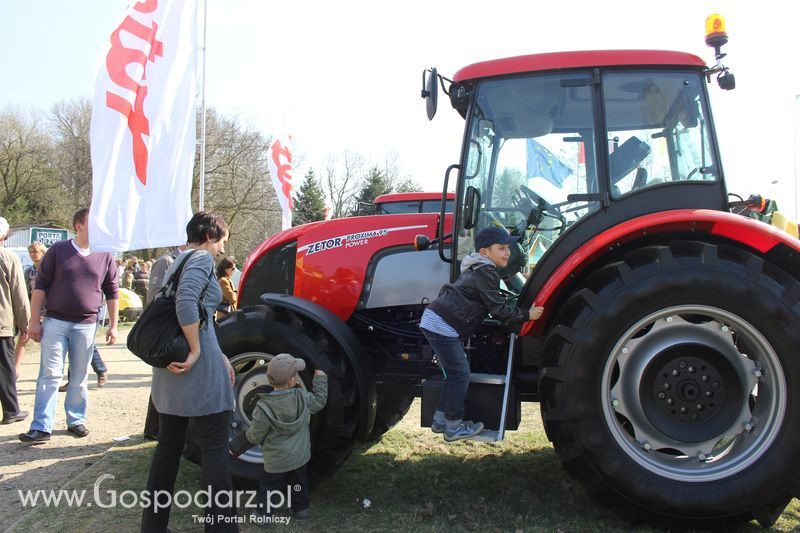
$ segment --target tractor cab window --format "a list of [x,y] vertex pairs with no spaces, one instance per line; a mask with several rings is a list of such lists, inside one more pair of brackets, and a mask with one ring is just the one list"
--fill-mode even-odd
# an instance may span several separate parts
[[465,177],[461,200],[463,229],[458,237],[457,260],[474,251],[474,236],[480,229],[490,226],[502,226],[521,238],[519,247],[513,247],[509,265],[501,275],[511,290],[521,289],[525,275],[549,248],[572,224],[597,207],[599,198],[593,145],[594,123],[591,86],[580,84],[580,80],[591,79],[591,72],[556,75],[544,75],[489,81],[480,83],[469,121],[469,143],[462,172]]
[[698,73],[673,72],[611,72],[601,77],[608,136],[608,161],[612,196],[617,197],[659,184],[689,180],[715,180],[718,176],[704,108],[703,80]]

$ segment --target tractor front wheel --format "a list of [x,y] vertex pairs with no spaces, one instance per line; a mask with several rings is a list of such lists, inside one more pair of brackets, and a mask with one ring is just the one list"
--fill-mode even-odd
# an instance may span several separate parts
[[[312,416],[310,424],[312,455],[309,470],[312,483],[335,472],[349,456],[356,442],[359,417],[359,400],[355,376],[341,347],[326,331],[312,320],[287,309],[277,307],[255,306],[235,311],[226,316],[219,324],[218,339],[223,352],[227,355],[236,373],[234,389],[235,406],[231,420],[230,432],[231,438],[250,427],[253,410],[260,394],[272,392],[266,374],[267,364],[275,355],[285,352],[306,361],[306,369],[300,373],[300,388],[311,389],[314,370],[322,368],[328,375],[328,400],[324,409]],[[246,484],[256,482],[263,472],[263,456],[259,446],[255,446],[237,458],[231,458],[231,474],[238,483]],[[190,426],[187,442],[187,458],[198,461],[199,457]]]
[[763,525],[773,524],[797,490],[800,468],[796,455],[800,442],[800,386],[800,363],[796,354],[800,341],[800,285],[793,277],[763,259],[738,248],[699,242],[677,242],[662,246],[650,246],[630,252],[622,260],[602,267],[565,303],[548,338],[540,388],[542,415],[547,432],[565,468],[584,483],[595,499],[664,521],[703,526],[731,525],[756,518]]

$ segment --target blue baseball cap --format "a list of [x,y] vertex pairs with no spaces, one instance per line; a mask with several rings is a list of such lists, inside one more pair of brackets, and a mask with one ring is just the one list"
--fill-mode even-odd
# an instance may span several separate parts
[[519,241],[520,237],[518,236],[511,236],[505,228],[494,226],[482,229],[475,235],[475,248],[476,252],[483,248],[487,248],[494,244],[513,244]]

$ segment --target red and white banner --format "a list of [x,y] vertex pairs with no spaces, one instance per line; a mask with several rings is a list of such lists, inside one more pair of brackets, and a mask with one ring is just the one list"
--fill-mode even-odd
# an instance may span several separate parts
[[292,217],[293,203],[292,199],[293,185],[291,173],[292,169],[292,157],[290,143],[292,138],[288,137],[280,137],[274,141],[268,150],[268,167],[272,180],[282,211],[282,230],[292,227]]
[[132,2],[119,26],[111,33],[96,80],[90,135],[93,182],[93,194],[89,222],[90,247],[97,251],[120,251],[177,245],[186,241],[185,226],[192,216],[191,201],[192,171],[195,157],[197,13],[195,0],[141,0]]

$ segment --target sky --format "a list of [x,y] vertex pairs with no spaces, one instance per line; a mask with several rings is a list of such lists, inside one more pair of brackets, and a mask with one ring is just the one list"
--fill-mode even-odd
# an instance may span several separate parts
[[[465,121],[440,97],[438,115],[429,123],[420,94],[422,69],[435,65],[448,78],[467,64],[490,59],[541,52],[604,49],[668,49],[693,53],[713,64],[713,50],[704,45],[704,20],[715,11],[725,16],[730,40],[725,63],[736,76],[737,89],[726,92],[711,84],[711,100],[729,191],[742,194],[759,193],[776,199],[784,212],[797,218],[798,117],[800,113],[800,70],[795,65],[800,47],[790,25],[800,19],[800,2],[758,2],[738,0],[605,1],[573,0],[568,2],[514,1],[351,1],[327,2],[248,0],[207,0],[206,103],[270,135],[292,133],[298,167],[294,172],[296,182],[312,166],[320,176],[328,158],[350,150],[380,165],[387,153],[396,153],[401,172],[431,190],[440,190],[445,169],[458,160]],[[113,29],[119,24],[129,0],[0,0],[0,108],[47,109],[60,100],[91,96],[100,54]]]

